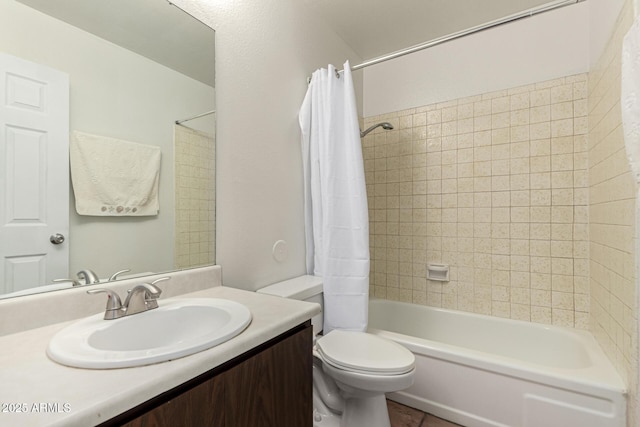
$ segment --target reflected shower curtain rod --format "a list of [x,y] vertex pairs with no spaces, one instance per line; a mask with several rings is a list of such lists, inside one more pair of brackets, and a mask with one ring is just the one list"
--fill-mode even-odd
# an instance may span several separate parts
[[[369,60],[351,67],[351,71],[355,71],[373,65],[426,49],[440,44],[460,38],[489,29],[513,22],[539,14],[582,2],[587,0],[561,0],[548,3],[544,5],[486,23],[476,26],[438,38],[401,50]],[[341,70],[336,72],[341,74],[345,70]]]
[[180,120],[176,120],[174,124],[179,125],[184,122],[199,118],[208,115],[213,114],[217,111],[216,110],[213,110],[203,113],[184,119]]

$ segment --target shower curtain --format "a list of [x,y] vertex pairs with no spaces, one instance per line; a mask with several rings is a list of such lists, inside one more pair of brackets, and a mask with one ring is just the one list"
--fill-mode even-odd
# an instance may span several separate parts
[[307,273],[323,277],[324,303],[324,334],[336,329],[363,331],[367,328],[368,308],[369,268],[368,213],[363,161],[355,96],[349,62],[344,63],[344,74],[338,77],[332,65],[314,72],[299,114],[299,120],[302,133],[302,146],[305,199],[305,220]]

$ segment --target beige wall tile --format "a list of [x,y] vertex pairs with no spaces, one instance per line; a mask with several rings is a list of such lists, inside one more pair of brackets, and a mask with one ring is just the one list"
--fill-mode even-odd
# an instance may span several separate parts
[[[575,191],[574,203],[585,209],[574,212],[574,255],[585,260],[574,264],[575,281],[574,312],[576,325],[588,324],[594,335],[630,389],[628,426],[637,425],[635,408],[638,371],[637,324],[635,320],[626,323],[623,312],[630,313],[629,318],[637,319],[635,261],[635,196],[637,188],[630,175],[621,128],[620,107],[620,68],[622,35],[626,33],[633,19],[631,2],[627,0],[619,18],[614,34],[600,59],[590,72],[589,82],[574,82],[574,134],[574,152],[588,152],[588,156],[574,156],[574,167],[589,170],[574,175],[574,187],[588,188],[588,193]],[[585,266],[588,257],[590,266]]]
[[[635,381],[637,365],[635,320],[635,202],[636,188],[626,160],[619,113],[619,37],[589,79],[583,74],[390,114],[398,131],[376,133],[363,140],[363,152],[371,214],[372,291],[379,297],[548,324],[591,329],[626,381]],[[426,262],[449,262],[451,269],[451,283],[426,282]]]
[[[398,132],[379,133],[364,141],[368,181],[372,175],[376,186],[367,188],[374,198],[374,211],[371,216],[373,236],[398,237],[402,239],[372,240],[372,247],[400,248],[374,253],[384,262],[376,264],[377,273],[384,274],[384,287],[414,288],[413,294],[386,292],[387,297],[410,300],[416,303],[450,307],[546,323],[568,324],[579,316],[565,313],[579,307],[585,314],[585,299],[574,299],[574,269],[588,254],[588,208],[587,173],[577,174],[588,167],[587,138],[574,135],[585,124],[575,120],[587,115],[586,76],[571,77],[406,111],[397,115]],[[459,275],[455,291],[447,292],[447,283],[430,288],[425,292],[408,278],[425,279],[425,256],[439,262],[446,256]],[[414,263],[402,263],[401,247],[414,248],[408,256]],[[470,285],[474,288],[472,294],[463,296],[460,292]],[[530,287],[545,293],[530,295]],[[593,170],[601,174],[608,164]],[[557,293],[554,306],[551,291]],[[611,186],[602,185],[601,190],[609,190]],[[522,289],[510,293],[505,289]]]

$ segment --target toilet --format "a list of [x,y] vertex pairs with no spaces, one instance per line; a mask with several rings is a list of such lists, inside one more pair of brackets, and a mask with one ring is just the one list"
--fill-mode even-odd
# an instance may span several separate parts
[[[322,312],[311,320],[315,337],[313,372],[313,383],[314,427],[390,427],[386,402],[385,393],[400,391],[413,385],[415,357],[409,350],[394,342],[369,333],[338,330],[334,330],[322,336],[323,317]],[[261,289],[256,292],[282,297],[318,303],[323,307],[322,286],[322,277],[303,276],[274,284]]]

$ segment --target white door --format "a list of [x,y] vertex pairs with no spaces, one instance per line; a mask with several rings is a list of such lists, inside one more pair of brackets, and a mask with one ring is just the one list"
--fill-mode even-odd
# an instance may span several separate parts
[[[48,283],[54,278],[68,278],[69,184],[69,163],[68,156],[69,134],[69,75],[56,70],[12,56],[0,53],[0,293],[8,293]],[[66,241],[57,244],[51,243],[50,236],[63,235]]]

